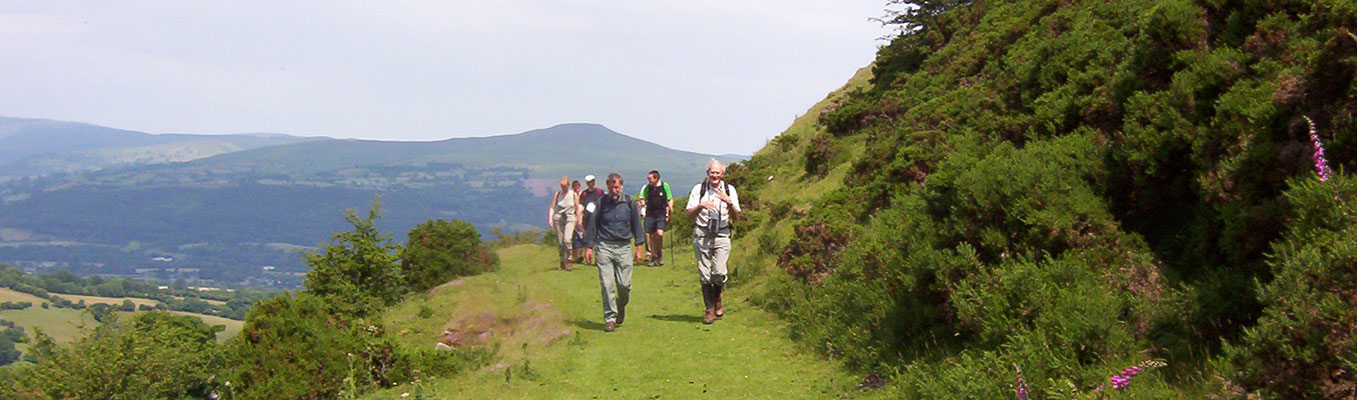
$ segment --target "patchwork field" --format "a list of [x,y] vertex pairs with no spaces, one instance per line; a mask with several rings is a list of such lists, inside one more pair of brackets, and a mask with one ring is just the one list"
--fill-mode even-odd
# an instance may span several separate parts
[[[25,293],[17,292],[7,288],[0,288],[0,301],[28,301],[34,305],[26,310],[0,310],[0,319],[13,321],[19,326],[25,327],[31,337],[34,328],[40,329],[59,343],[68,343],[79,337],[83,331],[82,327],[93,326],[96,322],[90,315],[79,310],[64,308],[42,309],[41,304],[48,301]],[[194,316],[211,325],[223,325],[227,328],[218,334],[218,340],[222,342],[236,335],[243,326],[243,321],[236,321],[220,317],[176,311],[172,314]],[[135,298],[117,298],[56,294],[72,301],[85,300],[86,304],[102,303],[118,305],[125,300],[130,300],[135,304],[155,304],[154,300]],[[126,317],[135,313],[119,312]],[[19,344],[20,351],[27,345]]]

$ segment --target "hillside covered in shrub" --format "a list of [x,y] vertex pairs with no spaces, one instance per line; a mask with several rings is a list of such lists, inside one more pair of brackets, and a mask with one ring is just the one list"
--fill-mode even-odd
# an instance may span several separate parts
[[1094,398],[1111,395],[1170,397],[1352,398],[1357,391],[1357,182],[1351,176],[1357,142],[1357,3],[1347,0],[1289,1],[928,1],[890,2],[915,7],[887,17],[902,33],[881,48],[873,65],[730,173],[749,209],[734,256],[732,278],[759,288],[754,300],[782,315],[802,342],[882,380],[906,398]]

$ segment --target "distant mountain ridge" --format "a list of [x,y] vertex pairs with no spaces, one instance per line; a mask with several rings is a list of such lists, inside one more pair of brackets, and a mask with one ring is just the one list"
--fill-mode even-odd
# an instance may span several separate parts
[[702,179],[708,159],[717,158],[730,163],[738,158],[675,150],[589,123],[571,123],[515,134],[414,142],[246,135],[155,135],[75,123],[0,118],[0,144],[22,144],[5,150],[8,162],[0,165],[0,262],[31,268],[67,269],[80,274],[128,275],[164,279],[209,279],[223,283],[296,284],[289,274],[306,271],[296,251],[327,241],[331,232],[344,230],[344,210],[366,210],[378,196],[384,213],[378,227],[399,237],[417,224],[436,218],[466,220],[486,234],[495,227],[510,231],[545,228],[540,213],[559,176],[623,174],[627,193],[638,191],[648,170],[659,170],[670,184],[684,187]]
[[295,136],[277,133],[218,135],[196,134],[152,134],[74,122],[0,117],[0,179],[100,171],[109,168],[123,168],[172,163],[184,163],[173,167],[192,170],[223,169],[267,175],[299,176],[351,168],[448,162],[485,167],[504,166],[526,168],[530,178],[552,178],[563,175],[580,174],[580,167],[594,166],[628,176],[641,176],[652,168],[684,181],[699,180],[707,159],[716,158],[727,162],[748,157],[739,155],[712,155],[670,149],[658,144],[628,136],[594,123],[569,123],[513,134],[448,139],[439,141],[387,141]]
[[318,139],[271,133],[261,134],[206,135],[184,134],[153,134],[81,123],[39,119],[0,117],[0,177],[20,177],[99,170],[109,167],[179,162],[249,149]]

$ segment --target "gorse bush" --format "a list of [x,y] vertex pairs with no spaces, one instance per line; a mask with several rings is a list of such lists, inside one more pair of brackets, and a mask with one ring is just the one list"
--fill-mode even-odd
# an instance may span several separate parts
[[236,397],[247,399],[298,398],[337,398],[345,388],[356,388],[360,393],[375,388],[387,387],[411,380],[416,370],[423,371],[427,377],[445,375],[479,363],[486,357],[483,351],[425,353],[398,347],[388,336],[379,320],[361,317],[340,308],[330,299],[306,293],[293,296],[280,296],[258,304],[251,312],[241,333],[225,347],[226,357],[234,363],[225,380],[232,382],[230,389]]
[[401,273],[405,278],[405,283],[411,291],[424,291],[449,281],[458,276],[471,275],[492,271],[497,265],[499,257],[481,242],[480,235],[472,224],[462,221],[446,221],[439,219],[422,223],[409,232],[407,245],[400,252]]
[[[1085,398],[1120,393],[1151,398],[1250,394],[1291,398],[1341,398],[1357,387],[1352,326],[1357,326],[1351,278],[1353,242],[1350,178],[1357,136],[1357,2],[1234,2],[1160,1],[1128,3],[1039,1],[937,2],[937,10],[879,50],[870,86],[838,98],[820,117],[820,132],[795,132],[802,140],[765,148],[746,163],[754,171],[802,171],[805,184],[779,185],[773,190],[824,191],[826,175],[851,154],[849,173],[803,217],[771,202],[767,222],[751,228],[761,248],[773,243],[784,275],[772,278],[757,301],[788,319],[794,337],[866,371],[892,377],[905,398],[998,398],[1011,395],[1020,368],[1032,398]],[[1161,371],[1127,384],[1126,368],[1153,359],[1167,360]],[[1332,178],[1320,184],[1314,165],[1322,140]]]
[[1352,395],[1357,388],[1357,306],[1357,274],[1357,239],[1357,203],[1350,199],[1357,195],[1357,184],[1350,176],[1339,176],[1326,182],[1305,178],[1298,179],[1287,197],[1296,213],[1283,239],[1273,245],[1270,264],[1274,278],[1258,290],[1265,309],[1257,324],[1247,329],[1242,343],[1228,349],[1227,353],[1247,385],[1284,398],[1341,398]]

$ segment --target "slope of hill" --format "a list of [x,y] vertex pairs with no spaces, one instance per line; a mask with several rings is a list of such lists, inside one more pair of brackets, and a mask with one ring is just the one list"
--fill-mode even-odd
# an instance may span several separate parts
[[1350,274],[1357,251],[1350,236],[1357,231],[1357,184],[1344,172],[1354,167],[1357,142],[1357,10],[1350,1],[1204,4],[1186,1],[1139,2],[933,2],[934,7],[901,16],[916,28],[881,49],[865,88],[829,99],[731,173],[749,210],[731,262],[747,266],[744,282],[763,288],[757,302],[787,318],[793,337],[864,372],[881,373],[899,398],[1005,398],[1021,387],[1032,398],[1100,398],[1107,396],[1158,398],[1349,398],[1357,386],[1357,335],[1356,279]]

